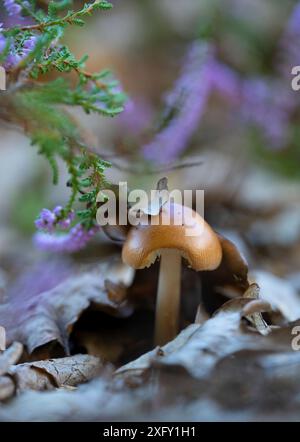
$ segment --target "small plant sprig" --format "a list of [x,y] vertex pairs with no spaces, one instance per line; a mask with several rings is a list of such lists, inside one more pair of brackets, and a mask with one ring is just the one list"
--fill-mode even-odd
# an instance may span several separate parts
[[[57,208],[52,212],[43,210],[36,223],[38,228],[51,232],[56,228],[68,227],[75,217],[79,218],[78,231],[93,231],[95,222],[97,193],[107,184],[104,175],[105,169],[111,165],[102,159],[86,144],[79,125],[69,113],[67,108],[79,106],[87,113],[93,112],[100,115],[112,117],[122,112],[126,96],[121,90],[118,82],[109,70],[93,73],[85,69],[86,55],[78,61],[68,47],[61,43],[67,26],[83,26],[87,17],[98,10],[106,11],[113,6],[106,0],[96,0],[85,4],[77,11],[69,10],[73,2],[69,0],[42,2],[34,0],[4,0],[4,7],[15,23],[9,28],[0,24],[0,64],[5,67],[7,74],[7,90],[1,93],[0,119],[19,125],[38,148],[38,152],[47,159],[53,172],[53,183],[57,183],[59,178],[58,157],[65,162],[70,176],[68,184],[71,188],[71,196],[65,208]],[[74,86],[61,74],[76,73],[77,81]],[[50,72],[58,72],[57,79],[39,81]],[[74,211],[74,206],[78,201],[84,205],[84,209]]]

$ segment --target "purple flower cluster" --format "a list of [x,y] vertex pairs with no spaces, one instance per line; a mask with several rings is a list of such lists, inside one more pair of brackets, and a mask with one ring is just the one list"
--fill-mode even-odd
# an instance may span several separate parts
[[245,79],[242,86],[242,97],[240,109],[241,115],[248,123],[253,124],[260,128],[273,148],[278,149],[282,148],[287,143],[289,132],[289,117],[294,105],[292,93],[280,84],[282,83],[261,78]]
[[[167,113],[173,114],[169,121],[142,150],[145,158],[158,163],[170,162],[178,157],[186,148],[193,135],[197,129],[211,93],[215,91],[227,100],[232,105],[232,110],[244,123],[254,125],[261,129],[271,148],[278,149],[283,148],[288,141],[290,130],[290,119],[297,105],[297,98],[281,79],[276,80],[262,77],[256,78],[243,78],[233,69],[218,60],[211,47],[198,42],[193,44],[184,60],[182,72],[173,89],[165,98]],[[293,11],[283,38],[282,54],[290,60],[283,65],[285,75],[291,75],[291,66],[300,64],[300,1]]]
[[53,235],[45,233],[39,232],[34,235],[34,242],[37,247],[44,250],[55,252],[75,252],[80,250],[84,248],[88,242],[99,230],[99,226],[95,226],[88,230],[84,228],[81,224],[77,224],[66,234],[58,235]]
[[220,62],[216,59],[214,59],[211,64],[210,70],[211,84],[211,89],[217,92],[229,101],[234,105],[239,105],[241,101],[241,77],[232,69],[224,64]]
[[[24,41],[21,49],[17,50],[15,42],[12,42],[9,49],[9,52],[3,64],[4,68],[8,70],[12,69],[19,64],[22,60],[26,58],[29,53],[34,49],[36,42],[36,36],[32,36]],[[0,53],[3,52],[7,42],[5,37],[3,34],[1,24],[0,25]]]
[[73,221],[75,217],[74,211],[68,212],[67,216],[63,216],[63,208],[60,206],[56,206],[53,211],[46,209],[42,209],[42,210],[38,218],[35,222],[35,226],[39,229],[51,233],[55,230],[56,227],[59,227],[64,230],[68,229]]
[[13,0],[4,0],[3,2],[5,7],[8,14],[8,15],[13,16],[18,15],[21,13],[22,7]]
[[209,46],[196,42],[190,48],[184,61],[182,73],[177,81],[173,90],[165,96],[165,100],[166,108],[176,113],[169,124],[158,133],[150,143],[143,147],[144,156],[148,159],[160,163],[173,160],[184,150],[198,126],[206,105],[211,89],[211,64],[213,61],[213,53]]
[[2,53],[5,48],[6,44],[6,40],[3,34],[3,25],[4,24],[0,23],[0,54]]
[[261,77],[243,79],[232,69],[216,60],[213,64],[211,73],[212,89],[216,90],[224,97],[229,100],[235,110],[246,124],[254,125],[261,129],[266,139],[272,148],[279,149],[283,147],[288,140],[289,132],[289,119],[295,105],[294,94],[280,81],[275,81],[274,79]]
[[96,233],[99,229],[99,227],[95,226],[90,229],[84,228],[82,224],[78,224],[71,228],[69,232],[65,234],[54,234],[55,229],[58,227],[64,230],[66,230],[70,228],[75,216],[73,211],[69,212],[65,217],[61,206],[56,206],[53,211],[47,209],[43,209],[40,214],[38,219],[35,221],[35,225],[39,230],[43,230],[45,232],[37,232],[34,236],[34,243],[41,249],[56,252],[74,252],[83,248],[84,248],[87,243]]
[[280,49],[278,64],[278,68],[281,74],[287,78],[290,78],[292,66],[300,65],[300,1],[294,8],[290,17],[287,24],[285,31],[281,40],[279,49]]
[[[216,91],[231,103],[233,111],[238,113],[238,117],[242,117],[244,122],[254,125],[262,130],[266,139],[272,148],[279,149],[284,147],[288,141],[291,116],[297,105],[297,97],[280,80],[274,81],[264,78],[248,78],[244,79],[232,69],[219,61],[213,53],[212,49],[198,42],[191,47],[184,61],[182,72],[172,91],[166,96],[165,101],[167,110],[175,111],[173,118],[154,137],[142,150],[145,158],[160,163],[172,161],[184,151],[193,135],[197,129],[211,92]],[[300,64],[300,1],[293,10],[279,47],[279,71],[286,77],[291,78],[291,70],[293,66]]]
[[285,78],[284,82],[261,79],[252,79],[244,81],[243,90],[243,107],[242,112],[245,117],[262,129],[271,146],[278,149],[283,147],[288,140],[289,132],[289,123],[291,115],[299,103],[296,96],[291,89],[286,87],[286,81],[290,81],[292,67],[300,64],[300,2],[298,2],[291,14],[279,45],[279,49],[277,59],[277,66],[280,73]]
[[[29,53],[35,48],[37,37],[33,35],[24,40],[21,47],[20,47],[14,39],[11,39],[8,54],[3,64],[4,68],[8,70],[12,69],[28,56]],[[22,7],[13,0],[4,0],[4,6],[10,18],[11,24],[6,23],[7,26],[12,26],[24,21],[23,17],[21,15]],[[0,23],[0,55],[5,48],[7,44],[7,40],[3,34],[3,25],[4,24]]]

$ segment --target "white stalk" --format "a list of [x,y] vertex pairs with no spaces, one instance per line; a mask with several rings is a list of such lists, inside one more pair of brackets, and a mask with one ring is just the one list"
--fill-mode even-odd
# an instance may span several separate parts
[[155,330],[155,344],[161,346],[173,339],[177,335],[179,326],[180,295],[181,281],[181,256],[179,251],[171,249],[163,249],[161,255],[156,307]]

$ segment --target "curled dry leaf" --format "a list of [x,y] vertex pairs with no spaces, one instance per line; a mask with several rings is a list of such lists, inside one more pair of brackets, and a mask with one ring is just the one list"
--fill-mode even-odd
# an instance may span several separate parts
[[9,371],[12,365],[17,363],[20,358],[22,354],[23,348],[22,344],[15,342],[6,350],[0,355],[0,401],[5,400],[12,396],[15,392],[15,383],[12,378],[9,374]]
[[197,324],[201,325],[205,323],[209,318],[209,317],[202,304],[200,303],[197,308],[195,319],[195,324]]
[[120,377],[127,380],[131,382],[132,378],[134,377],[143,375],[152,365],[153,362],[161,357],[165,357],[173,353],[178,351],[181,347],[185,345],[189,338],[193,335],[194,331],[199,329],[200,326],[197,324],[192,324],[186,328],[172,341],[168,343],[162,347],[157,347],[150,351],[144,354],[138,358],[123,366],[116,370],[115,375],[116,377]]
[[120,316],[126,316],[132,313],[132,308],[125,302],[118,302],[109,298],[105,288],[105,280],[109,279],[114,284],[130,285],[134,274],[132,269],[125,265],[118,258],[108,260],[96,266],[83,268],[78,270],[51,290],[35,293],[32,297],[30,292],[26,294],[14,291],[8,294],[6,303],[0,306],[0,323],[6,328],[8,343],[17,340],[26,345],[29,352],[47,343],[55,341],[62,345],[68,352],[68,337],[74,324],[82,313],[92,304],[97,308],[111,315]]
[[251,316],[257,313],[270,312],[271,310],[271,305],[267,302],[262,300],[256,299],[258,300],[254,300],[245,305],[243,312],[246,317],[249,316]]
[[228,301],[211,319],[206,321],[203,325],[193,324],[182,331],[175,339],[164,346],[159,351],[155,349],[147,353],[136,360],[118,369],[116,375],[126,379],[143,373],[148,369],[152,367],[168,368],[172,367],[183,368],[194,378],[202,378],[208,376],[211,369],[217,361],[225,356],[241,349],[256,349],[268,347],[268,344],[257,334],[241,328],[240,324],[243,313],[244,306],[252,302],[251,299],[240,298]]
[[168,180],[165,176],[158,181],[156,190],[151,194],[151,199],[148,206],[141,209],[141,212],[146,215],[148,215],[155,216],[159,214],[163,206],[169,201]]
[[134,389],[124,388],[119,380],[112,386],[109,378],[101,377],[81,386],[70,392],[63,388],[48,392],[26,391],[0,409],[0,420],[51,421],[107,421],[111,420],[120,421],[130,420],[153,421],[190,421],[225,420],[229,421],[260,420],[299,420],[299,369],[300,365],[299,352],[268,353],[260,350],[246,350],[232,353],[218,360],[210,372],[208,377],[202,380],[194,380],[188,373],[174,369],[164,370],[160,368],[153,368],[146,384]]
[[108,279],[107,278],[104,282],[105,289],[107,293],[108,297],[112,302],[121,303],[126,299],[127,292],[127,288],[125,284],[121,282],[117,283],[115,283],[112,281]]
[[[238,327],[230,331],[231,348],[226,338],[233,312],[242,315],[238,300],[231,300],[231,309],[220,312],[205,324],[212,323],[205,333],[200,334],[200,328],[204,333],[204,326],[193,324],[186,329],[174,340],[161,349],[157,348],[118,370],[112,384],[110,377],[102,376],[69,392],[62,388],[49,392],[27,391],[0,409],[0,420],[52,420],[56,421],[77,420],[150,420],[174,419],[179,420],[202,420],[213,419],[232,420],[241,419],[241,413],[246,412],[251,419],[267,419],[270,408],[278,411],[280,417],[299,416],[299,398],[297,399],[299,388],[299,354],[291,350],[291,329],[299,323],[273,330],[267,337],[252,332],[247,334],[248,338],[239,346],[239,335],[246,333]],[[135,376],[139,376],[141,380],[137,388],[124,388],[123,378],[129,381]],[[221,316],[226,318],[223,338],[221,333],[217,334],[215,329],[217,325],[216,318]],[[180,351],[180,363],[164,365],[163,360]],[[195,370],[186,370],[182,363],[194,355]],[[288,399],[293,408],[282,408]],[[201,344],[200,337],[206,341],[206,351]],[[226,411],[221,412],[220,405],[226,406]],[[204,372],[197,368],[204,363]],[[243,298],[244,304],[254,302]],[[211,335],[211,346],[207,346]],[[221,351],[224,343],[226,351]],[[200,353],[196,358],[197,347]],[[142,376],[147,372],[150,376]]]
[[17,363],[21,356],[23,351],[23,346],[20,342],[15,342],[6,350],[0,355],[0,376],[6,374],[9,370],[11,366]]
[[16,365],[10,368],[9,373],[14,379],[16,383],[18,392],[30,389],[37,390],[48,390],[64,386],[73,387],[90,380],[96,377],[103,367],[101,360],[96,357],[88,355],[75,355],[75,356],[36,362]]
[[240,293],[248,289],[249,285],[248,276],[248,265],[246,260],[233,242],[223,236],[219,234],[218,236],[221,243],[223,256],[221,264],[215,272],[220,285],[224,286]]
[[272,274],[264,271],[260,271],[256,270],[256,271],[251,272],[250,279],[256,282],[260,288],[260,297],[271,304],[273,310],[279,311],[286,321],[294,321],[300,318],[300,297],[291,283]]
[[299,352],[287,351],[279,352],[249,351],[245,350],[236,352],[220,360],[216,365],[211,373],[210,380],[206,383],[207,393],[211,398],[228,410],[247,411],[247,416],[256,411],[259,421],[264,412],[271,415],[277,412],[279,418],[285,420],[283,416],[285,412],[288,419],[299,413],[299,401],[297,397],[300,385],[299,380],[299,375],[300,361]]
[[248,277],[248,266],[246,261],[239,251],[235,244],[221,235],[218,235],[222,248],[222,260],[220,265],[215,271],[201,272],[199,276],[202,282],[202,294],[204,304],[209,313],[212,313],[221,307],[226,300],[227,299],[242,296],[249,286]]
[[254,283],[255,284],[251,284],[242,297],[246,298],[255,299],[251,302],[243,310],[244,314],[254,325],[258,331],[262,334],[268,334],[270,331],[270,329],[264,320],[261,314],[262,311],[271,311],[271,305],[265,301],[259,299],[260,289],[258,285]]
[[16,388],[15,389],[15,384],[11,377],[7,376],[1,376],[0,379],[0,401],[4,401],[8,399],[14,395]]

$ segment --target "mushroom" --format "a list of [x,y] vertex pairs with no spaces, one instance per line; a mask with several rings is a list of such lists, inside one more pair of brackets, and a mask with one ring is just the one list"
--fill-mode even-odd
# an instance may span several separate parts
[[[140,224],[130,229],[122,249],[122,258],[125,263],[136,269],[141,269],[151,266],[160,255],[160,265],[155,318],[155,345],[162,345],[171,340],[177,335],[179,326],[180,291],[181,273],[181,258],[183,257],[195,271],[214,270],[220,265],[222,257],[222,247],[217,235],[198,213],[188,207],[169,202],[162,207],[159,214],[151,217],[147,225]],[[179,226],[177,214],[180,214],[182,222]],[[170,219],[168,226],[163,220]],[[176,224],[174,221],[176,215]]]

